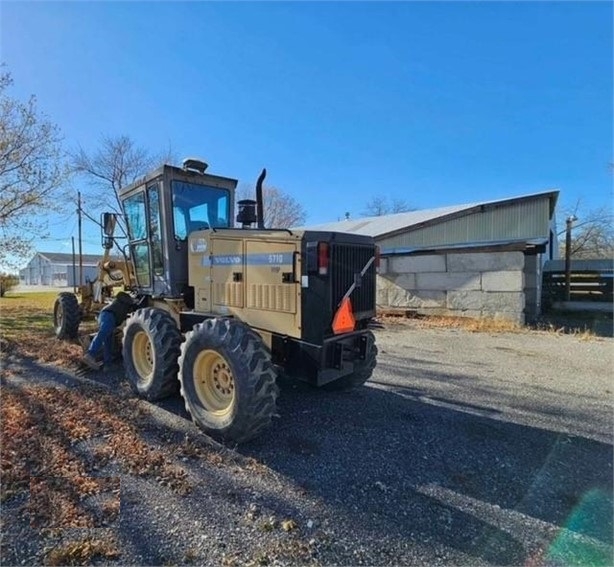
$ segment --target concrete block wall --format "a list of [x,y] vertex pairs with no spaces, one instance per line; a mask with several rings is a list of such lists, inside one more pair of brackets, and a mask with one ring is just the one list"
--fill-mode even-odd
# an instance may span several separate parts
[[542,280],[543,274],[541,257],[538,255],[525,256],[525,263],[524,274],[525,282],[524,286],[525,298],[525,318],[527,322],[533,321],[541,314],[541,302]]
[[532,274],[533,266],[525,266],[525,254],[518,252],[460,252],[413,256],[393,256],[384,258],[380,265],[377,288],[378,308],[402,308],[413,309],[422,314],[501,318],[522,324],[525,322],[525,284]]

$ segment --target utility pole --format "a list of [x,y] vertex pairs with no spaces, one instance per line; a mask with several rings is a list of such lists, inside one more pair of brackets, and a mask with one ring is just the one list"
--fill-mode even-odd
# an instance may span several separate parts
[[78,235],[79,257],[79,285],[82,286],[83,284],[83,268],[82,245],[82,227],[81,204],[81,195],[78,191],[78,207],[77,211],[78,215]]
[[571,268],[571,232],[573,223],[577,220],[577,216],[573,215],[566,218],[566,235],[565,258],[565,301],[570,301]]
[[76,283],[76,268],[75,247],[75,243],[74,236],[71,236],[72,246],[72,268],[73,278],[72,276],[73,282],[73,292],[75,293],[77,292]]

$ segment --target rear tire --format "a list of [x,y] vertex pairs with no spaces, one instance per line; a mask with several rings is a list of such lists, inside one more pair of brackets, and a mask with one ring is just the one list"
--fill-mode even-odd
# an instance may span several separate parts
[[339,379],[321,386],[325,391],[347,391],[362,386],[371,376],[376,365],[377,359],[378,349],[375,343],[375,336],[370,331],[366,333],[368,343],[366,355],[364,360],[355,361],[355,368],[354,372]]
[[186,408],[195,423],[206,432],[220,438],[240,443],[255,437],[270,425],[272,417],[276,412],[276,402],[279,392],[276,382],[276,374],[269,352],[258,335],[246,325],[236,320],[214,318],[194,326],[193,330],[186,334],[186,339],[181,348],[179,380]]
[[73,339],[77,337],[79,325],[81,320],[81,314],[77,298],[73,293],[67,292],[61,292],[56,299],[54,305],[53,318],[55,333],[56,337],[60,339]]
[[177,374],[178,370],[178,359],[182,337],[175,321],[169,313],[160,309],[146,308],[136,311],[127,321],[123,332],[122,349],[122,356],[127,377],[134,391],[140,396],[150,401],[154,401],[166,398],[177,392],[178,388]]

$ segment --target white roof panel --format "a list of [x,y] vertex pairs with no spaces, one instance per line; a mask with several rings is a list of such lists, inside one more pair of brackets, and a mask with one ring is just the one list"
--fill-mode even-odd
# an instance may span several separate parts
[[557,190],[538,193],[509,198],[450,206],[432,209],[419,210],[394,214],[346,220],[300,227],[307,230],[336,231],[340,232],[353,233],[375,237],[381,236],[453,214],[485,205],[501,204],[523,199],[546,197],[553,197],[559,194]]

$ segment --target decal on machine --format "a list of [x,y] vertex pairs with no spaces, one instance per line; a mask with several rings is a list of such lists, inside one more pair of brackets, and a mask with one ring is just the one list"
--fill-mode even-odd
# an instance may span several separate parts
[[245,264],[251,266],[262,266],[266,265],[275,266],[288,265],[293,263],[293,252],[273,252],[271,253],[264,253],[241,255],[234,254],[228,255],[212,255],[203,257],[202,266],[231,266]]

